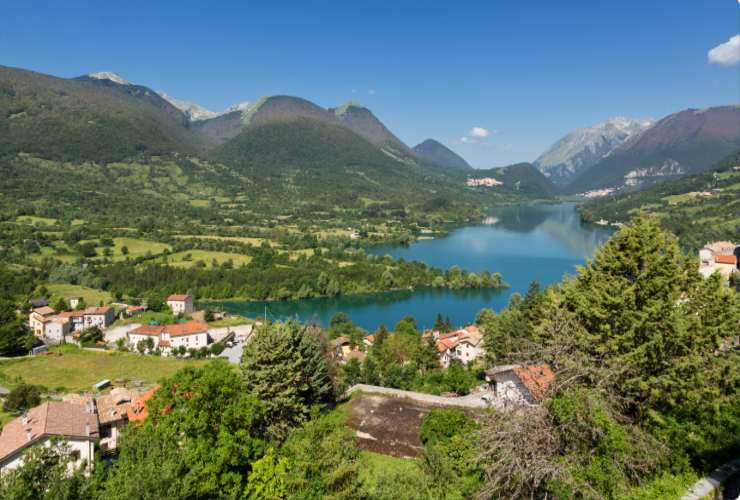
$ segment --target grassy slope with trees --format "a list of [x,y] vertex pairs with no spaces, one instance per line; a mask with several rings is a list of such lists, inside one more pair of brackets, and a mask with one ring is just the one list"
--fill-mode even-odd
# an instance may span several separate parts
[[[592,200],[579,207],[581,214],[590,221],[602,219],[625,222],[638,213],[652,214],[659,217],[663,226],[678,236],[683,247],[694,249],[700,248],[709,241],[722,240],[736,241],[740,236],[740,172],[733,168],[740,165],[740,151],[728,157],[708,172],[657,185],[641,191],[633,192]],[[697,196],[688,193],[710,193],[710,196]]]

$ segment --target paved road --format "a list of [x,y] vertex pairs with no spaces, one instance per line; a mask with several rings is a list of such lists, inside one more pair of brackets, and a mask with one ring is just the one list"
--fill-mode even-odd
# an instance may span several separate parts
[[357,392],[362,392],[387,395],[395,397],[406,398],[419,402],[441,406],[461,407],[479,409],[497,407],[501,404],[495,400],[489,403],[481,398],[483,393],[477,393],[459,397],[444,397],[421,393],[364,384],[356,384],[347,390],[347,395]]
[[697,500],[710,497],[713,498],[715,494],[721,485],[725,485],[726,489],[722,498],[733,500],[737,499],[739,494],[738,490],[740,485],[738,485],[740,474],[740,458],[736,459],[727,463],[715,470],[708,476],[695,483],[692,487],[682,498],[682,500]]

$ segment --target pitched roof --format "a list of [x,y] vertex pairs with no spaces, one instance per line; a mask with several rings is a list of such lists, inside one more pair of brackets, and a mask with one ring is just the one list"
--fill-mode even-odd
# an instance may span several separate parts
[[350,342],[349,338],[345,336],[341,336],[335,339],[334,338],[333,344],[337,347],[347,344],[351,343]]
[[129,421],[140,421],[145,419],[148,415],[148,411],[146,407],[146,402],[153,397],[154,393],[160,388],[156,386],[151,389],[134,397],[127,410],[127,416]]
[[165,331],[171,336],[177,336],[190,335],[202,333],[207,333],[209,328],[206,324],[196,321],[188,321],[190,322],[180,323],[169,325],[165,325]]
[[129,406],[136,395],[134,392],[124,388],[116,387],[109,393],[96,398],[96,403],[99,422],[103,424],[124,420],[127,416]]
[[129,334],[148,335],[159,336],[165,329],[165,327],[161,325],[140,325],[140,326],[128,332]]
[[437,350],[441,353],[453,348],[458,344],[458,340],[454,338],[446,338],[437,341],[436,347],[437,345]]
[[473,335],[480,334],[480,331],[476,325],[472,324],[465,327],[464,330]]
[[91,307],[84,310],[84,314],[87,315],[104,315],[108,313],[111,309],[111,307],[107,306],[103,306],[99,307]]
[[54,401],[50,401],[28,410],[25,423],[23,415],[9,422],[4,426],[0,435],[0,459],[3,459],[23,449],[44,436],[52,436],[87,439],[96,439],[100,436],[97,416],[93,413],[88,412],[85,405]]
[[722,264],[727,264],[736,265],[737,263],[737,257],[734,255],[718,255],[716,256],[715,257],[715,263]]
[[83,317],[85,313],[84,311],[64,311],[66,312],[62,312],[57,315],[63,318]]
[[55,310],[52,308],[48,306],[44,306],[42,307],[36,308],[32,311],[35,313],[44,316],[55,314]]
[[168,302],[173,301],[186,301],[190,296],[186,294],[171,294],[171,295],[167,297],[166,301]]
[[537,365],[515,366],[512,370],[531,394],[534,400],[541,401],[544,397],[549,387],[555,380],[555,375],[548,364],[537,364]]

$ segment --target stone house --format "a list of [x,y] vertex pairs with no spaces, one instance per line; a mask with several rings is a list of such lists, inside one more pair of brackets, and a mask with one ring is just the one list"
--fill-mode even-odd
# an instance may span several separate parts
[[486,381],[490,384],[497,398],[503,401],[524,404],[538,404],[543,400],[550,386],[555,380],[555,375],[548,364],[537,364],[533,365],[504,365],[485,370]]
[[193,298],[189,295],[183,294],[173,294],[167,297],[166,302],[168,306],[175,315],[186,315],[194,312]]

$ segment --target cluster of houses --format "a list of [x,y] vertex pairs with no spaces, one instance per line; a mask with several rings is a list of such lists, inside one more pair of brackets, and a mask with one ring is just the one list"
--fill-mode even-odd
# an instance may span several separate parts
[[699,271],[703,276],[707,277],[718,271],[728,283],[731,276],[740,271],[740,246],[728,241],[718,241],[709,243],[702,248],[699,253]]
[[466,181],[466,185],[470,187],[493,187],[503,185],[503,182],[491,177],[486,177],[484,178],[468,178]]
[[111,306],[91,307],[82,310],[78,310],[57,312],[48,305],[33,308],[30,314],[28,326],[34,335],[50,343],[62,343],[68,335],[74,336],[87,329],[95,327],[103,329],[109,326],[115,319],[115,312]]
[[[453,361],[459,361],[465,366],[485,355],[482,343],[482,334],[475,325],[469,325],[461,329],[447,333],[442,333],[435,331],[425,333],[422,338],[426,339],[432,337],[438,352],[440,364],[443,368],[448,368]],[[367,354],[352,344],[349,338],[342,336],[333,340],[333,345],[337,359],[344,364],[356,359],[361,363]],[[363,344],[366,349],[374,345],[376,340],[375,335],[371,334],[363,337]],[[395,333],[388,333],[389,338]]]
[[49,401],[28,410],[21,415],[3,426],[0,436],[0,471],[11,470],[22,465],[27,451],[35,446],[55,446],[65,450],[71,458],[70,467],[79,468],[84,464],[89,472],[93,468],[96,449],[103,454],[114,454],[117,450],[120,431],[127,423],[146,419],[146,401],[153,395],[156,388],[143,393],[123,388],[115,388],[107,394],[98,396],[73,394],[65,396],[61,401]]
[[482,343],[482,334],[475,325],[469,325],[462,329],[447,333],[442,334],[436,331],[432,332],[440,359],[440,363],[444,368],[448,368],[453,361],[458,361],[467,366],[469,364],[485,354]]

